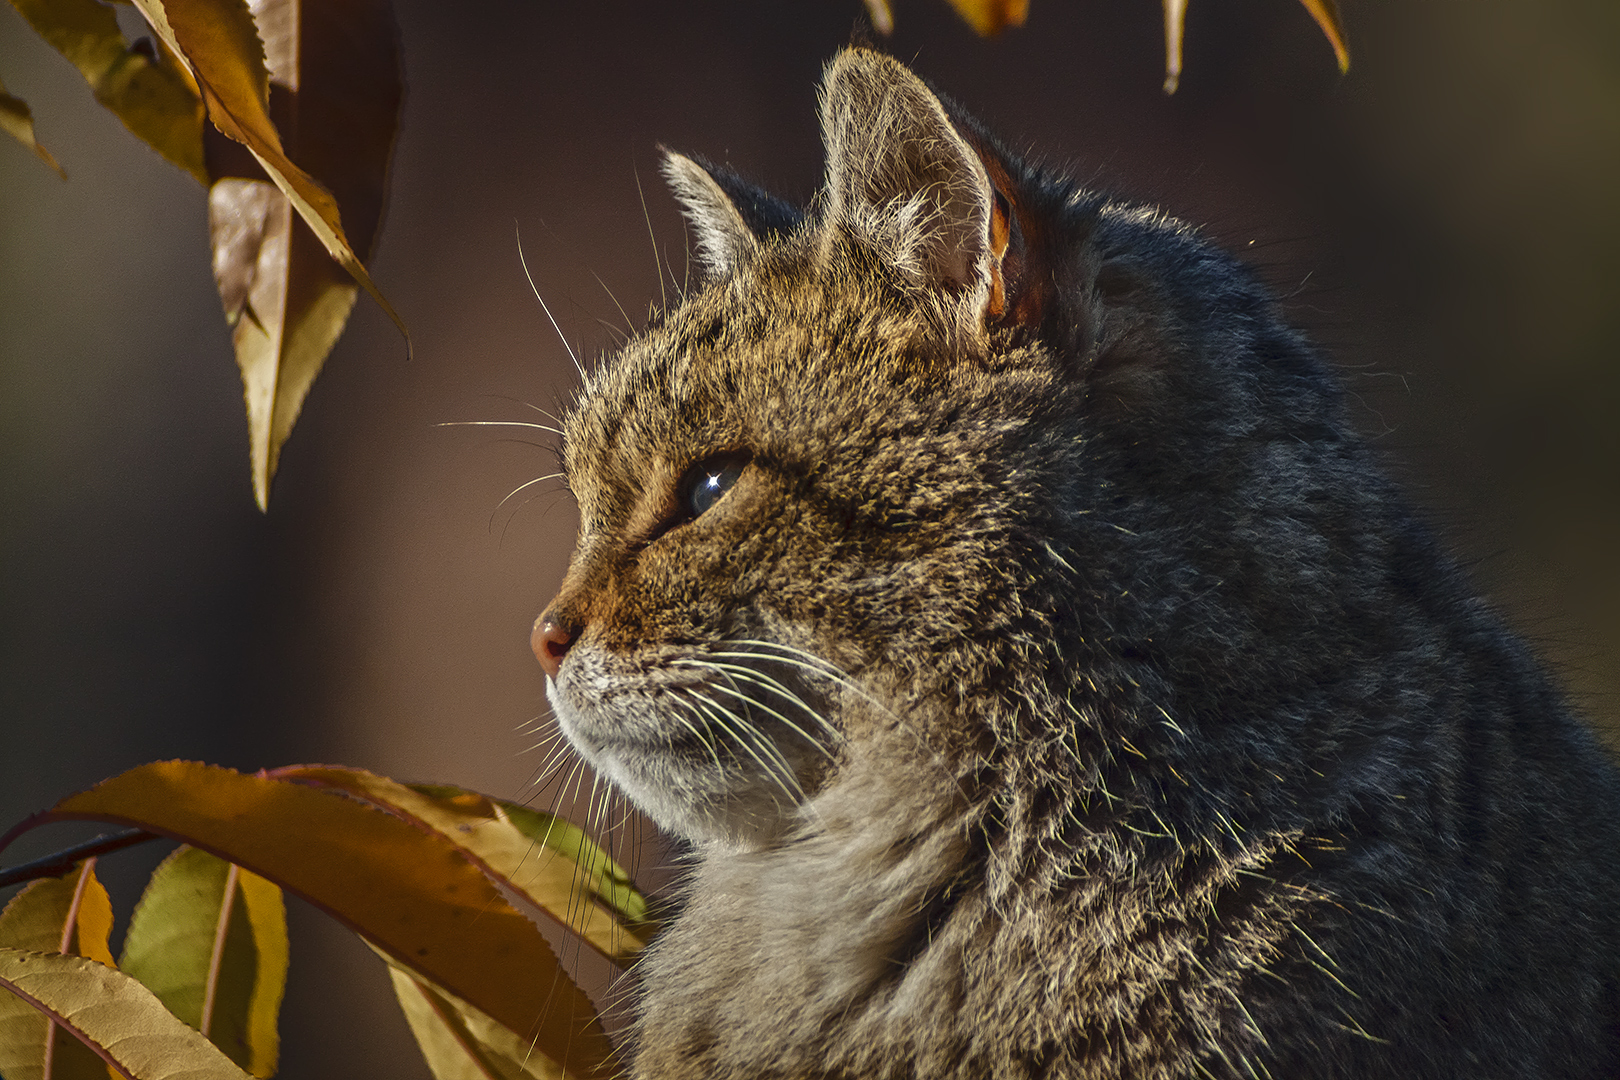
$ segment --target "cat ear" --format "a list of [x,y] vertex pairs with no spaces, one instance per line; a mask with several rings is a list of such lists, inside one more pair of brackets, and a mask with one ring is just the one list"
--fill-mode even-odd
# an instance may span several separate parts
[[711,275],[720,276],[731,270],[765,237],[792,229],[803,215],[789,204],[766,193],[730,171],[693,156],[687,156],[661,146],[663,157],[661,169],[694,232],[700,261]]
[[969,122],[955,122],[944,103],[918,78],[894,59],[863,49],[847,49],[829,63],[822,90],[821,117],[828,158],[826,226],[829,242],[843,229],[876,242],[887,261],[917,285],[944,290],[958,298],[968,330],[1009,312],[1004,265],[1010,253],[1020,266],[1022,246],[1008,171]]

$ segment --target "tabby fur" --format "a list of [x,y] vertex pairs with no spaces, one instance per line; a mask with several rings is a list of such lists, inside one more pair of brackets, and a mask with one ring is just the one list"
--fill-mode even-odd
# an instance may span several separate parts
[[1346,416],[1335,379],[1246,268],[1176,220],[1022,164],[896,60],[854,48],[828,65],[821,109],[829,162],[825,189],[804,213],[697,159],[669,153],[665,170],[694,227],[708,279],[591,375],[566,423],[564,458],[583,524],[570,571],[535,632],[558,720],[584,758],[695,852],[682,912],[644,959],[630,1074],[639,1080],[1166,1078],[1612,1078],[1620,1076],[1620,793],[1612,765],[1545,676],[1409,511]]

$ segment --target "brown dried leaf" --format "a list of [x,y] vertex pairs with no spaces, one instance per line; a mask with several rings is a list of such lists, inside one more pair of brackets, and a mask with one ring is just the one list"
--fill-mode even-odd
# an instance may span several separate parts
[[24,100],[7,93],[4,83],[0,80],[0,128],[31,150],[65,181],[67,175],[55,158],[36,139],[31,111]]
[[[293,212],[294,205],[243,146],[211,131],[205,145],[212,185],[209,205],[215,276],[229,322],[249,416],[252,473],[257,502],[265,508],[282,446],[290,435],[307,393],[342,331],[358,294],[354,281]],[[300,0],[251,0],[251,12],[264,39],[269,109],[279,131],[290,132],[285,152],[320,180],[338,201],[354,252],[364,261],[374,245],[383,211],[388,168],[403,95],[397,34],[387,0],[334,0],[305,6]]]
[[[332,256],[368,291],[404,332],[404,325],[371,281],[344,232],[335,198],[320,182],[289,159],[268,112],[268,77],[253,17],[244,0],[134,0],[165,43],[187,62],[203,93],[211,119],[219,130],[248,148],[270,179],[283,191]],[[288,84],[302,91],[301,77]],[[327,132],[326,138],[340,137],[338,132]],[[291,3],[295,0],[266,0]]]
[[885,36],[892,34],[894,26],[893,14],[888,0],[865,0],[866,7],[873,27],[879,33]]
[[949,0],[952,6],[965,21],[981,36],[993,36],[1010,26],[1023,26],[1028,14],[1029,0]]
[[13,5],[54,48],[75,65],[90,85],[97,100],[120,118],[127,128],[175,164],[206,184],[202,149],[203,105],[190,78],[167,53],[154,58],[127,45],[111,8],[95,0],[12,0]]
[[[1165,59],[1165,78],[1163,86],[1165,94],[1173,94],[1177,90],[1183,66],[1183,43],[1185,19],[1188,0],[1162,0],[1164,17]],[[1336,0],[1301,0],[1302,4],[1318,24],[1334,50],[1341,73],[1348,71],[1350,60],[1345,34]]]
[[[135,0],[163,41],[190,64],[215,127],[248,154],[210,138],[207,149],[208,174],[230,187],[210,194],[216,277],[232,328],[249,414],[255,495],[264,508],[277,460],[310,386],[342,329],[355,298],[354,282],[371,294],[410,342],[403,323],[362,266],[380,225],[387,170],[403,95],[397,34],[387,0],[334,0],[313,5],[291,0],[219,0]],[[313,249],[275,199],[237,182],[270,181],[320,243]],[[284,145],[277,126],[293,135]],[[266,33],[262,46],[255,17]],[[322,247],[335,266],[318,256]]]
[[209,191],[209,222],[215,278],[231,329],[236,361],[242,377],[249,426],[251,471],[255,500],[265,510],[281,450],[293,428],[309,390],[344,328],[359,292],[350,276],[327,254],[311,231],[294,215],[292,202],[273,184],[260,180],[226,178],[215,181]]

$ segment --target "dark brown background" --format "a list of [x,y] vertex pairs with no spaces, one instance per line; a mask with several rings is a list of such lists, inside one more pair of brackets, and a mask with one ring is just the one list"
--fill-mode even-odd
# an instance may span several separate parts
[[[516,729],[543,711],[541,675],[527,649],[528,626],[559,580],[572,542],[573,508],[547,484],[498,508],[508,491],[552,468],[550,453],[487,428],[437,428],[440,421],[528,418],[570,394],[573,370],[517,265],[516,225],[538,284],[572,340],[593,356],[610,340],[595,319],[619,319],[594,270],[637,317],[659,290],[636,182],[640,175],[659,243],[682,273],[684,234],[654,171],[656,140],[726,160],[799,198],[813,190],[821,170],[813,100],[819,68],[861,15],[853,0],[449,4],[403,0],[400,7],[409,89],[388,217],[373,271],[416,337],[412,363],[386,320],[363,300],[287,447],[269,516],[252,508],[240,391],[208,266],[204,193],[126,134],[9,8],[0,8],[0,72],[73,177],[65,185],[9,141],[0,153],[0,825],[129,765],[171,755],[246,767],[330,760],[526,798],[540,756]],[[975,39],[937,0],[901,0],[894,49],[1008,137],[1094,181],[1162,204],[1253,259],[1345,370],[1362,421],[1485,589],[1540,650],[1595,721],[1620,725],[1620,718],[1620,34],[1614,0],[1346,0],[1356,68],[1342,79],[1314,26],[1293,0],[1194,0],[1182,92],[1162,97],[1159,12],[1153,0],[1034,0],[1030,25],[991,43]],[[425,1077],[377,964],[345,934],[296,904],[284,1074],[301,1077]],[[105,861],[118,901],[128,905],[151,856],[139,852]],[[7,864],[70,837],[36,837],[5,855]]]

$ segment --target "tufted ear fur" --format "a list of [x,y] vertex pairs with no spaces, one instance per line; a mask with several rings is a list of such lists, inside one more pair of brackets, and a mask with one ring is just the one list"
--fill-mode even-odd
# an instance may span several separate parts
[[662,172],[683,209],[695,237],[699,259],[710,276],[720,276],[732,270],[764,237],[793,228],[803,216],[795,207],[764,192],[728,170],[713,165],[700,158],[681,154],[663,147]]
[[828,65],[822,89],[821,118],[827,153],[826,243],[834,243],[840,232],[852,233],[876,244],[885,259],[915,285],[945,291],[955,302],[965,329],[973,332],[993,319],[1010,316],[1027,322],[1033,311],[1012,308],[1006,270],[1028,264],[1009,170],[968,121],[954,119],[944,103],[919,79],[894,59],[865,49],[847,49]]

